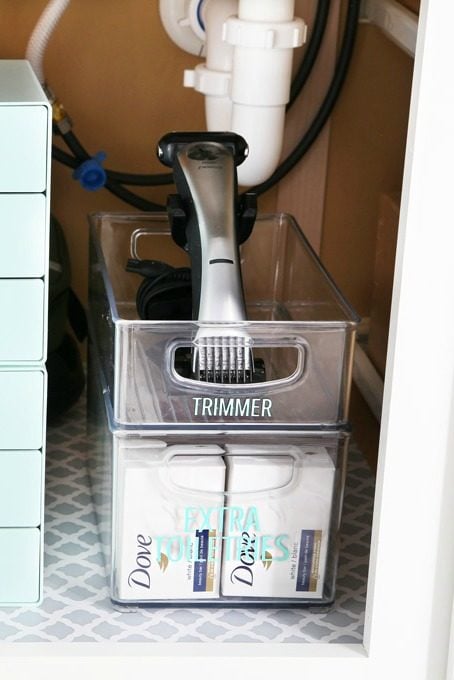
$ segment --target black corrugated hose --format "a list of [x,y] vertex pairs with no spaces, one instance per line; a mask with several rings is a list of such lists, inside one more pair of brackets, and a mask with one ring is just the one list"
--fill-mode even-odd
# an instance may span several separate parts
[[314,65],[325,33],[331,0],[319,0],[310,38],[304,53],[303,59],[294,77],[291,87],[289,101],[287,105],[287,110],[291,107],[299,95],[312,71]]

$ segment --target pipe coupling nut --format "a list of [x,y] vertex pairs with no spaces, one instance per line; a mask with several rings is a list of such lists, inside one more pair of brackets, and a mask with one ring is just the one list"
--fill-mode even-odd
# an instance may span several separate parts
[[255,22],[243,20],[233,16],[227,19],[223,26],[222,39],[229,44],[235,47],[241,47],[270,50],[275,49],[292,49],[301,46],[306,41],[307,31],[307,24],[301,19],[296,17],[293,21],[287,22]]
[[194,70],[185,70],[184,75],[184,87],[192,87],[197,91],[205,95],[217,96],[222,97],[228,96],[229,92],[231,76],[230,72],[217,71],[209,69],[203,64],[198,64]]

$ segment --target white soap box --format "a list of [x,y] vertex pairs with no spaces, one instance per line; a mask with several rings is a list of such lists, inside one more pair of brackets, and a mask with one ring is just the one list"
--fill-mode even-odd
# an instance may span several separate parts
[[126,441],[118,447],[116,524],[117,528],[114,550],[115,578],[115,597],[118,601],[139,603],[151,600],[210,599],[219,597],[221,547],[225,478],[225,467],[220,448],[216,446],[171,446],[162,448],[150,446],[134,447]]
[[276,446],[233,446],[226,446],[227,488],[227,505],[231,510],[225,512],[221,586],[221,595],[231,597],[292,598],[321,599],[323,592],[329,542],[332,504],[335,482],[335,466],[326,448],[321,446],[282,447]]

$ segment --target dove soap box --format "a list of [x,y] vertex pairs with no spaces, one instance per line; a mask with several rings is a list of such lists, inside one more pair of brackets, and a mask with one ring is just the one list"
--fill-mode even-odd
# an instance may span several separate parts
[[169,446],[161,449],[152,447],[129,448],[126,443],[119,447],[116,485],[118,489],[116,515],[117,536],[114,549],[116,570],[115,576],[114,598],[120,602],[146,603],[155,600],[182,600],[219,598],[219,593],[225,476],[225,467],[220,448],[216,446]]
[[[320,599],[323,595],[335,477],[335,466],[326,448],[322,446],[246,446],[226,445],[226,505],[221,584],[222,596],[273,598]],[[243,521],[236,521],[240,515]]]

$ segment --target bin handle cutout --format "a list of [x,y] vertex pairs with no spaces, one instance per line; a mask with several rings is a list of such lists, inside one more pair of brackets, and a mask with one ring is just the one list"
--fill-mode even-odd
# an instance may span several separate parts
[[[187,454],[182,452],[176,453],[168,451],[163,459],[163,464],[160,471],[162,480],[169,490],[175,493],[182,493],[199,498],[215,498],[219,500],[221,496],[227,499],[246,496],[252,499],[273,493],[284,493],[290,491],[297,482],[296,468],[297,454],[290,449],[294,447],[282,447],[282,451],[257,452],[255,446],[249,453],[246,446],[244,451],[232,453],[221,451],[217,453],[211,452],[206,453],[201,450],[197,452],[192,451]],[[236,457],[251,457],[255,459],[276,458],[287,459],[289,463],[289,475],[281,483],[259,489],[255,488],[232,492],[225,490],[215,491],[190,487],[176,482],[172,477],[172,462],[178,459],[192,457],[196,458],[215,457],[225,458]]]
[[178,350],[186,350],[190,352],[194,345],[192,340],[174,339],[167,344],[164,354],[164,370],[173,384],[197,393],[210,394],[211,395],[249,393],[253,394],[262,393],[267,395],[271,392],[280,390],[284,387],[289,387],[303,380],[310,367],[310,346],[303,338],[283,337],[270,340],[252,337],[252,346],[255,356],[259,357],[261,351],[295,350],[292,359],[293,368],[288,375],[279,376],[270,380],[266,379],[267,367],[265,362],[264,369],[265,379],[249,383],[208,382],[185,376],[178,372],[176,367]]

